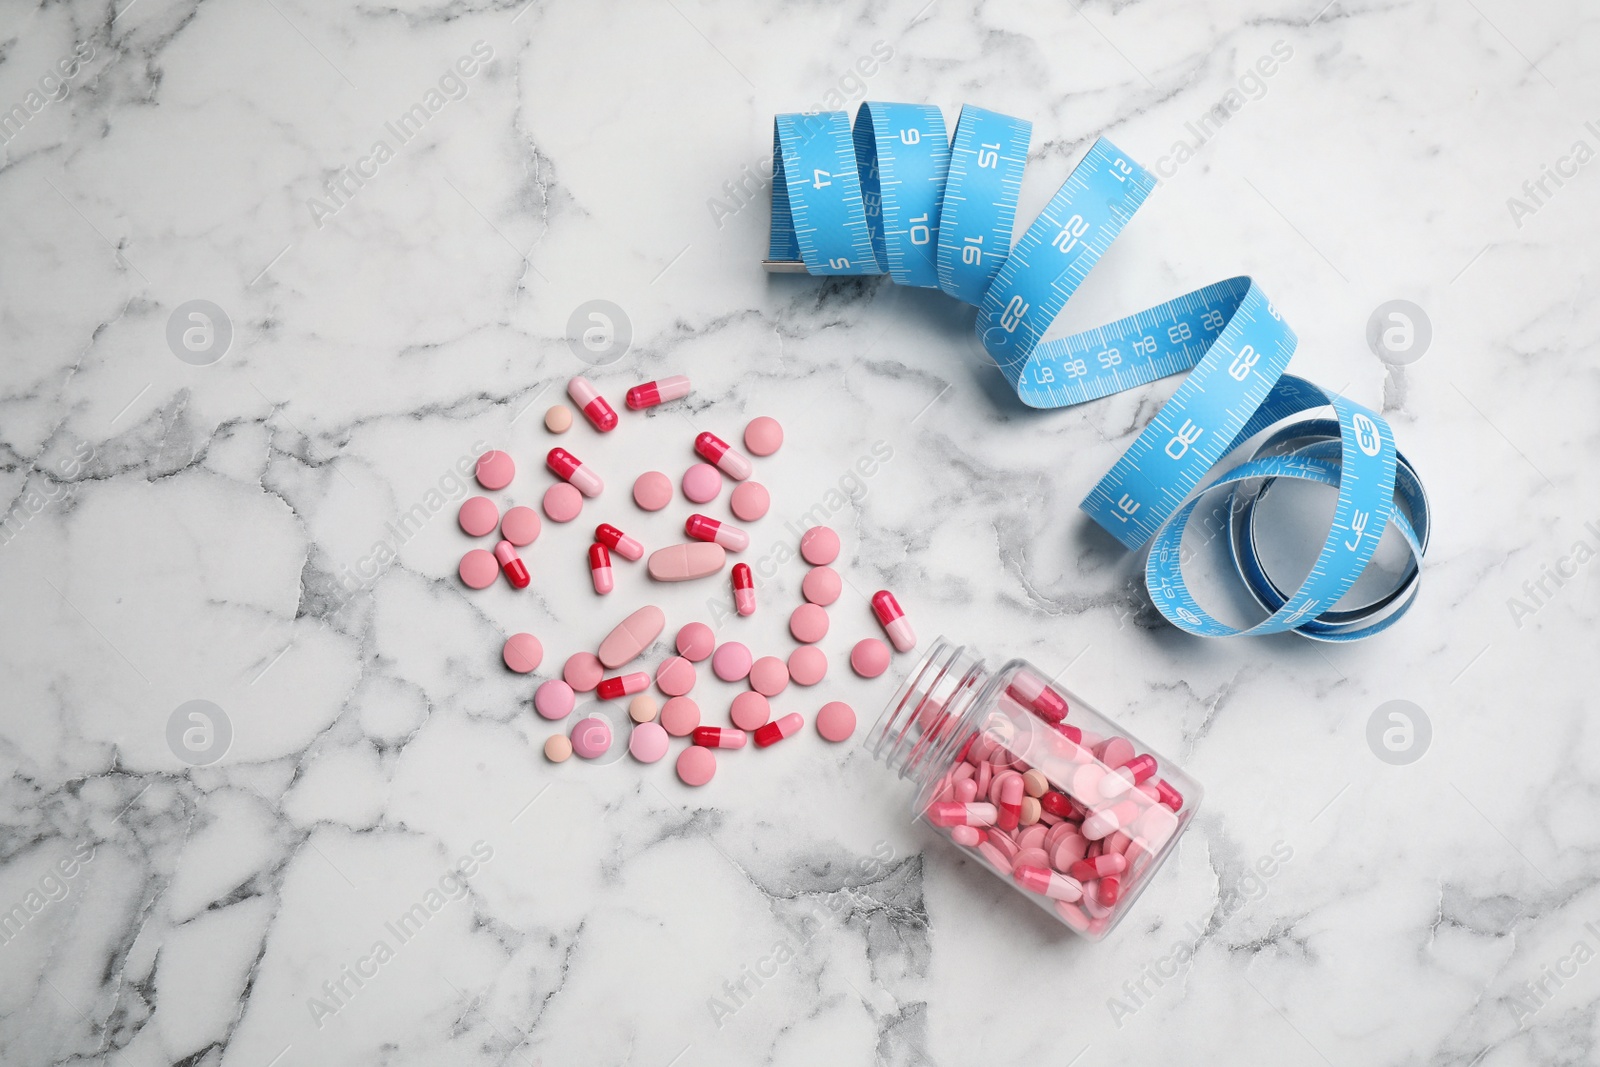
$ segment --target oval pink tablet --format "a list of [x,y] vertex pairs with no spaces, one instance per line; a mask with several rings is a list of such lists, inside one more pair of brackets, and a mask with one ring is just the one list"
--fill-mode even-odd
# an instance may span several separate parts
[[503,659],[507,667],[518,673],[529,673],[537,669],[542,661],[543,649],[537,637],[529,633],[521,632],[511,635],[505,642],[502,652]]
[[609,750],[612,741],[611,728],[607,720],[599,716],[587,716],[575,724],[570,735],[574,753],[585,759],[595,759]]
[[819,641],[827,634],[829,626],[829,618],[825,609],[813,603],[803,603],[792,612],[789,627],[794,638],[805,644],[813,644]]
[[523,547],[534,542],[541,532],[542,524],[537,512],[527,506],[517,506],[507,510],[500,522],[501,537],[518,547]]
[[711,749],[697,745],[691,745],[681,752],[676,763],[676,771],[680,779],[687,785],[694,787],[703,786],[711,780],[716,770],[716,761]]
[[688,468],[683,476],[682,485],[684,495],[691,501],[697,503],[706,503],[716,498],[722,486],[722,475],[716,468],[704,463],[697,463]]
[[827,655],[814,645],[804,645],[791,653],[788,659],[788,669],[790,677],[795,684],[809,687],[817,684],[825,678],[828,667]]
[[485,496],[474,496],[463,502],[458,513],[458,522],[463,531],[474,537],[484,536],[493,531],[499,520],[499,512],[495,504]]
[[781,445],[784,437],[782,427],[775,419],[765,416],[760,416],[748,423],[744,432],[744,441],[746,448],[751,454],[764,457],[775,453]]
[[492,490],[502,489],[512,481],[515,471],[515,463],[505,451],[491,450],[480,456],[476,464],[476,478],[484,488]]
[[459,576],[464,583],[473,589],[483,589],[493,584],[498,576],[499,564],[492,553],[484,549],[472,549],[462,557],[458,569]]
[[741,680],[748,675],[752,664],[752,655],[745,645],[734,640],[716,647],[712,657],[712,670],[719,679],[729,682]]
[[563,666],[563,678],[575,692],[589,692],[594,690],[604,676],[604,668],[597,657],[587,652],[578,652],[569,657]]
[[818,566],[831,564],[839,555],[840,543],[838,535],[828,527],[817,526],[809,529],[802,537],[800,543],[801,555],[807,562]]
[[789,672],[784,660],[771,656],[764,656],[754,661],[750,668],[749,679],[750,684],[757,693],[767,697],[775,696],[783,691],[789,683]]
[[833,742],[843,742],[851,736],[856,724],[856,716],[854,710],[846,703],[834,701],[826,704],[821,708],[816,717],[816,726],[819,734],[826,740]]
[[842,580],[838,573],[828,566],[817,566],[809,570],[802,582],[802,595],[810,603],[821,606],[832,605],[838,598],[842,589]]
[[747,732],[755,730],[767,724],[771,717],[771,706],[766,696],[757,691],[747,691],[737,695],[733,700],[730,709],[730,718],[734,726]]
[[856,644],[851,651],[850,659],[851,665],[857,674],[864,678],[875,678],[884,673],[890,663],[890,655],[887,647],[882,641],[875,638],[866,638]]
[[572,687],[562,680],[552,679],[541,684],[534,693],[534,706],[539,715],[545,719],[556,720],[566,717],[572,711],[575,704],[575,696]]
[[706,542],[690,542],[660,549],[650,555],[647,562],[647,570],[653,580],[664,582],[672,582],[696,579],[716,573],[725,566],[726,552],[722,545]]
[[675,643],[678,653],[692,662],[697,663],[710,657],[715,647],[715,636],[710,627],[703,623],[695,622],[686,625],[678,632]]
[[673,487],[671,481],[665,474],[655,471],[648,471],[638,477],[633,486],[633,497],[638,506],[647,511],[659,511],[671,502],[673,495]]
[[661,709],[659,721],[668,734],[678,737],[688,736],[700,725],[701,719],[700,711],[697,704],[687,697],[675,697],[668,700]]
[[753,522],[765,516],[770,508],[770,494],[764,486],[754,481],[744,481],[735,486],[730,497],[730,509],[738,519],[747,522]]
[[629,752],[637,760],[643,763],[655,763],[666,755],[669,745],[669,737],[666,731],[654,721],[636,724],[630,733]]
[[697,673],[692,663],[684,657],[674,656],[663,661],[656,671],[656,684],[664,694],[672,697],[683,696],[692,690],[697,680]]
[[653,605],[647,605],[632,613],[618,624],[601,643],[598,650],[598,660],[605,668],[616,668],[631,661],[642,653],[663,631],[665,624],[664,611]]
[[564,523],[574,520],[581,513],[583,497],[577,488],[566,482],[558,482],[550,487],[544,495],[542,505],[545,513],[553,522]]

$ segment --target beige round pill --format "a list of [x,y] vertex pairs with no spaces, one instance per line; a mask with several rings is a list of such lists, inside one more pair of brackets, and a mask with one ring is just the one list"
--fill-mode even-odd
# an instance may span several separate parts
[[1025,796],[1021,802],[1020,825],[1028,826],[1036,823],[1041,819],[1042,807],[1040,801],[1032,796]]
[[653,721],[657,717],[658,705],[654,698],[647,693],[642,693],[633,697],[629,704],[629,715],[634,722],[642,724]]
[[548,430],[556,434],[565,433],[573,424],[573,415],[570,409],[563,405],[557,404],[548,409],[545,416],[545,424]]
[[1048,778],[1036,768],[1027,770],[1023,775],[1025,794],[1029,797],[1037,798],[1042,796],[1049,788]]
[[565,734],[555,734],[548,738],[544,746],[544,754],[549,761],[557,763],[565,761],[571,756],[573,749],[570,739]]

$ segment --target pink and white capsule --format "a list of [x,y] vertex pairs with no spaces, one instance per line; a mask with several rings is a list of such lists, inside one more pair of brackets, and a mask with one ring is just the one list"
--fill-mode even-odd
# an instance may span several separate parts
[[588,560],[594,589],[597,594],[604,595],[610,593],[614,588],[614,576],[609,552],[604,544],[594,543],[589,547]]
[[602,433],[611,431],[619,424],[616,412],[588,380],[580,376],[571,379],[568,385],[568,394],[595,428]]
[[574,456],[564,448],[554,447],[547,453],[547,465],[552,472],[575,487],[586,496],[591,498],[596,497],[603,491],[604,484],[600,476],[584,465]]
[[613,700],[639,693],[650,687],[651,676],[643,671],[628,674],[604,679],[597,685],[596,694],[600,700]]
[[684,397],[690,392],[690,380],[685,376],[678,375],[634,386],[628,390],[625,396],[625,403],[629,409],[640,410],[656,406],[662,403]]
[[1089,815],[1082,824],[1082,835],[1091,840],[1096,840],[1106,837],[1114,831],[1128,828],[1148,806],[1148,801],[1125,800]]
[[916,646],[916,637],[914,631],[893,594],[886,590],[881,590],[872,595],[871,604],[874,614],[897,651],[906,653]]
[[703,458],[735,481],[743,481],[750,477],[753,468],[749,460],[715,435],[708,432],[702,432],[695,439],[694,450]]
[[1027,890],[1055,900],[1075,902],[1083,897],[1083,885],[1075,879],[1043,867],[1020,865],[1014,869],[1014,879]]
[[737,613],[742,616],[751,616],[756,611],[756,598],[752,571],[748,564],[741,563],[735,565],[732,571],[732,583]]
[[695,540],[718,544],[728,551],[741,552],[749,546],[749,537],[747,532],[697,513],[692,515],[685,521],[685,534]]
[[644,547],[640,542],[624,533],[616,527],[607,523],[602,523],[596,526],[595,540],[629,561],[637,561],[643,557]]
[[929,819],[935,826],[950,827],[962,825],[984,827],[995,825],[998,814],[995,805],[987,803],[938,802],[929,806],[928,813]]
[[1121,796],[1134,786],[1141,785],[1155,774],[1158,768],[1156,758],[1147,754],[1140,754],[1108,773],[1099,783],[1099,789],[1102,796],[1108,798]]

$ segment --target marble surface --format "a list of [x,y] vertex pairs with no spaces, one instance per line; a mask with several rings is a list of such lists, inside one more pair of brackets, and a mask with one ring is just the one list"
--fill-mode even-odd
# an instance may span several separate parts
[[[1600,233],[1600,22],[1591,4],[1505,0],[806,4],[764,7],[722,2],[313,4],[300,0],[5,3],[1,17],[0,498],[4,498],[0,838],[0,1060],[7,1064],[960,1064],[964,1063],[1587,1064],[1600,1060],[1600,734],[1592,724],[1600,507],[1595,250]],[[1303,339],[1293,370],[1382,410],[1427,480],[1438,522],[1421,601],[1395,630],[1358,646],[1188,639],[1152,615],[1130,556],[1075,509],[1174,383],[1056,413],[1025,412],[970,341],[971,308],[883,282],[764,275],[772,114],[869,98],[987,106],[1036,123],[1019,218],[1030,220],[1095,136],[1108,134],[1165,180],[1065,316],[1088,325],[1240,272],[1258,276]],[[527,552],[535,587],[470,593],[456,581],[458,466],[494,444],[521,464],[502,501],[538,502],[546,408],[578,370],[568,318],[597,298],[624,309],[631,340],[589,373],[613,398],[634,381],[686,371],[696,393],[602,439],[580,424],[566,442],[611,481],[577,526],[607,518],[662,544],[687,508],[644,517],[625,491],[647,465],[681,473],[694,429],[733,435],[756,413],[782,418],[789,440],[760,470],[775,507],[754,529],[763,611],[722,631],[781,654],[802,571],[788,526],[823,513],[845,538],[828,682],[790,706],[846,698],[870,722],[910,659],[873,684],[847,676],[844,653],[873,629],[863,594],[893,587],[922,632],[1033,660],[1185,766],[1208,790],[1200,816],[1129,922],[1099,946],[1074,940],[909,818],[910,790],[862,751],[804,734],[771,751],[731,754],[709,788],[686,790],[666,764],[547,765],[528,680],[500,666],[502,635],[523,628],[544,639],[547,671],[649,595],[679,624],[711,617],[723,585],[654,590],[630,564],[599,603],[581,561],[588,530],[550,525]],[[1426,309],[1432,347],[1404,367],[1379,361],[1364,340],[1373,309],[1398,298]],[[1374,713],[1402,699],[1432,724],[1423,758],[1393,766],[1367,740]],[[231,736],[209,765],[169,738],[199,699]],[[200,299],[232,326],[226,352],[187,314]],[[697,692],[714,722],[735,689],[704,678]],[[1279,44],[1291,54],[1266,78],[1249,73]]]

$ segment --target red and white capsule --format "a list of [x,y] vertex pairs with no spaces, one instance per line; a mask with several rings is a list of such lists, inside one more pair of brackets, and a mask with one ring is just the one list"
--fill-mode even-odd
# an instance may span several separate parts
[[743,730],[710,726],[702,726],[694,729],[691,738],[694,745],[707,748],[734,749],[745,747],[748,735]]
[[744,531],[701,514],[696,513],[691,515],[685,522],[685,534],[695,540],[718,544],[728,551],[741,552],[749,546],[749,535]]
[[933,824],[940,827],[967,826],[986,827],[995,825],[999,813],[994,804],[985,803],[936,802],[928,807],[928,817]]
[[893,594],[886,590],[880,590],[871,597],[871,605],[875,616],[896,650],[903,653],[915,648],[916,638],[915,633]]
[[649,674],[642,672],[635,672],[629,674],[603,679],[598,685],[596,692],[598,698],[602,700],[614,700],[633,695],[643,691],[650,685],[651,678]]
[[741,563],[735,565],[732,571],[732,583],[736,612],[742,616],[750,616],[756,611],[756,598],[752,571],[748,564]]
[[1021,810],[1021,802],[1025,792],[1025,782],[1020,774],[1011,773],[1001,781],[998,793],[998,816],[996,824],[1002,830],[1015,830],[1019,825]]
[[630,410],[641,410],[656,406],[662,403],[684,397],[690,392],[690,380],[685,376],[678,375],[634,386],[627,391],[624,401]]
[[1127,869],[1126,857],[1118,853],[1105,853],[1098,856],[1081,860],[1071,864],[1067,873],[1081,883],[1101,878],[1118,875]]
[[592,543],[588,551],[588,561],[595,592],[600,595],[609,594],[614,588],[614,575],[610,555],[605,545],[598,543]]
[[694,450],[709,463],[716,467],[729,477],[737,481],[742,481],[750,477],[752,470],[751,462],[741,454],[733,450],[728,444],[709,432],[701,432],[694,441]]
[[1158,793],[1159,803],[1175,812],[1181,810],[1184,802],[1182,794],[1164,779],[1158,779],[1154,785]]
[[1111,798],[1121,796],[1134,786],[1141,785],[1154,775],[1158,768],[1156,759],[1148,754],[1140,754],[1115,768],[1100,781],[1099,790],[1102,797]]
[[596,497],[603,491],[604,484],[599,475],[584,465],[574,456],[564,448],[554,447],[547,454],[547,465],[552,472],[578,489],[583,495],[591,498]]
[[618,425],[618,416],[611,406],[588,380],[580,376],[571,379],[568,385],[568,394],[595,428],[602,433],[612,431]]
[[509,541],[501,540],[496,546],[493,553],[507,579],[514,588],[520,589],[530,585],[530,575],[525,563],[518,556],[514,546]]
[[624,533],[616,527],[607,523],[600,523],[595,530],[595,540],[620,556],[631,561],[637,561],[644,556],[644,547],[640,542]]
[[1015,867],[1014,879],[1027,890],[1054,899],[1071,903],[1080,900],[1083,895],[1083,885],[1070,875],[1064,875],[1047,868],[1027,865]]
[[1086,817],[1082,825],[1082,834],[1091,841],[1104,838],[1115,831],[1128,828],[1148,806],[1148,802],[1142,799],[1138,802],[1131,800],[1123,800],[1112,806],[1095,812]]
[[797,713],[789,713],[758,728],[754,733],[755,744],[759,747],[767,747],[796,733],[804,724],[803,716]]

